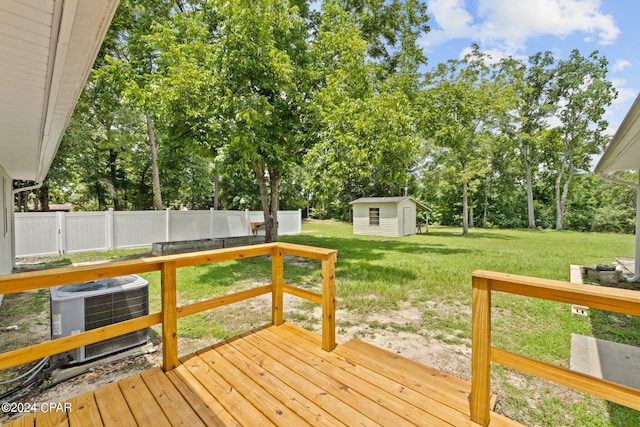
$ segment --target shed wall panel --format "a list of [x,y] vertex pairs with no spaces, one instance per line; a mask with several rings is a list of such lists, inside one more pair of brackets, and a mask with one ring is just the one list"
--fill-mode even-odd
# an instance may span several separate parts
[[[374,235],[395,237],[399,235],[397,213],[396,204],[390,203],[375,203],[369,204],[366,203],[362,204],[353,205],[353,233],[363,235]],[[369,208],[380,208],[379,225],[369,225]]]

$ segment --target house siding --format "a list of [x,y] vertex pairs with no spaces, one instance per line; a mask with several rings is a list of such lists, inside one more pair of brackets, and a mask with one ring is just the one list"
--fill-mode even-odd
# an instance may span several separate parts
[[13,232],[13,212],[12,187],[12,180],[3,168],[0,165],[0,256],[0,274],[11,274],[14,262],[13,255],[12,240]]
[[[353,234],[388,236],[392,237],[399,236],[398,219],[398,214],[397,205],[393,203],[365,203],[353,205]],[[380,208],[380,225],[369,225],[369,208]]]

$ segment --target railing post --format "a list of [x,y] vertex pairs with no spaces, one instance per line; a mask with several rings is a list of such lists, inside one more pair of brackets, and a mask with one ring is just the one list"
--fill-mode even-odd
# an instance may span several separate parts
[[472,377],[470,407],[471,421],[486,427],[490,421],[490,400],[491,396],[490,385],[491,339],[491,285],[489,279],[472,276]]
[[336,303],[336,286],[335,273],[336,253],[331,253],[322,260],[322,348],[327,351],[331,351],[336,347],[335,338],[335,331],[336,325],[335,321]]
[[176,279],[176,269],[175,262],[164,262],[161,268],[161,290],[162,312],[162,337],[163,359],[163,371],[170,371],[178,366],[178,345],[177,322],[177,302]]
[[283,324],[283,295],[284,273],[284,264],[283,251],[278,244],[275,244],[273,248],[272,257],[272,323],[277,326]]

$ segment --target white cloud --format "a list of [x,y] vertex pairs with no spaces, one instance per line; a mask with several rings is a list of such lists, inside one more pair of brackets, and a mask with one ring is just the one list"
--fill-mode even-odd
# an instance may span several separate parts
[[627,68],[631,66],[631,64],[629,61],[625,60],[617,60],[613,65],[611,69],[615,72],[623,71],[626,67]]
[[464,0],[432,0],[428,2],[428,11],[435,21],[440,29],[432,30],[425,41],[429,45],[437,45],[448,40],[462,38],[474,38],[476,32],[473,28],[472,24],[473,18],[466,10]]
[[610,44],[618,37],[620,31],[611,15],[605,15],[600,10],[601,0],[548,0],[526,1],[502,0],[477,0],[476,22],[468,9],[467,2],[463,0],[427,0],[428,10],[436,24],[435,29],[425,37],[424,42],[427,47],[434,46],[451,39],[469,38],[480,43],[486,47],[498,47],[509,55],[523,48],[527,40],[532,37],[547,35],[565,37],[576,32],[584,33],[585,38],[597,38],[600,44]]
[[616,99],[612,101],[612,105],[626,105],[631,103],[635,99],[637,94],[636,90],[627,86],[627,79],[611,79],[611,82],[616,90],[618,91],[618,95]]

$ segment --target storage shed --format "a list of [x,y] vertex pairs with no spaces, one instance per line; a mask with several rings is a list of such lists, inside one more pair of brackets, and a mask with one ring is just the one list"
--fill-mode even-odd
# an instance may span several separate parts
[[429,212],[429,208],[411,196],[402,196],[398,197],[379,197],[361,198],[350,202],[353,210],[353,234],[374,235],[397,237],[416,234],[417,224],[417,212],[422,211]]

